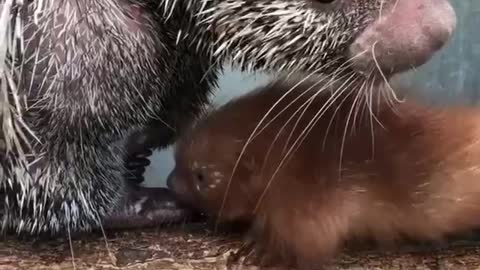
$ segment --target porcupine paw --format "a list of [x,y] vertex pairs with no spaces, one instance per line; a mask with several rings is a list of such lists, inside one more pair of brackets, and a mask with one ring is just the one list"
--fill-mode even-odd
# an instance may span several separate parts
[[152,227],[177,223],[188,220],[192,216],[192,212],[188,209],[181,206],[175,199],[172,193],[167,188],[148,188],[131,185],[127,193],[127,197],[121,205],[109,216],[105,218],[104,227],[110,229],[122,229],[139,228]]
[[150,160],[147,158],[152,155],[152,151],[148,148],[144,147],[140,152],[129,153],[126,158],[125,162],[126,172],[124,178],[131,183],[137,184],[141,184],[144,180],[143,174],[145,173],[146,167],[150,165]]

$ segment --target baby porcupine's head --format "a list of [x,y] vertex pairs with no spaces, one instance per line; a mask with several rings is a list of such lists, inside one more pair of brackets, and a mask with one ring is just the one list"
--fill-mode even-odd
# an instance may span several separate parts
[[322,72],[330,74],[337,72],[353,71],[358,77],[381,81],[396,73],[401,72],[423,64],[448,41],[456,25],[456,19],[454,11],[447,0],[189,0],[189,5],[196,6],[200,35],[208,33],[211,42],[200,42],[199,46],[206,46],[210,48],[215,59],[224,59],[245,70],[259,70],[293,72]]
[[[214,218],[218,218],[222,221],[229,221],[250,220],[256,199],[258,195],[252,193],[253,179],[256,165],[249,157],[247,152],[243,154],[237,164],[245,141],[236,139],[226,126],[222,131],[221,125],[212,125],[200,122],[196,125],[177,141],[175,149],[175,167],[168,177],[167,182],[168,187],[173,191],[179,201]],[[222,122],[214,120],[216,124]],[[235,173],[231,176],[235,168]]]

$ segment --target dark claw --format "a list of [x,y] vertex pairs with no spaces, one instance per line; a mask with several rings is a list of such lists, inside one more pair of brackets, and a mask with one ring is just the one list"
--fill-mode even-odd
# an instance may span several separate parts
[[151,227],[175,223],[187,220],[192,214],[190,210],[179,205],[170,191],[164,188],[146,188],[137,186],[130,189],[125,202],[115,211],[111,215],[104,219],[104,227],[108,229],[119,229],[140,228]]
[[145,181],[143,175],[146,169],[151,163],[148,157],[152,155],[152,151],[147,148],[143,148],[141,152],[131,153],[128,155],[125,161],[126,172],[125,175],[125,179],[136,184],[140,184]]
[[149,161],[148,156],[132,156],[127,159],[127,165],[126,163],[127,168],[134,168],[145,167],[151,164],[150,159]]

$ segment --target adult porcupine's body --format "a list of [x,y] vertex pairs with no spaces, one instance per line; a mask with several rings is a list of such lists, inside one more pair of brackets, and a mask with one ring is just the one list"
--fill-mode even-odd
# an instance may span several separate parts
[[[123,182],[122,141],[130,132],[140,128],[150,121],[163,121],[169,126],[164,129],[175,128],[175,117],[185,112],[195,114],[205,100],[215,76],[214,72],[201,83],[201,78],[209,67],[208,58],[200,53],[193,55],[187,43],[176,44],[176,33],[181,22],[174,19],[161,24],[162,14],[148,11],[152,6],[120,1],[63,1],[3,2],[2,12],[11,12],[8,26],[2,25],[9,39],[1,45],[7,48],[2,80],[10,99],[3,99],[3,127],[7,153],[3,160],[0,207],[3,229],[31,233],[74,231],[83,230],[98,226],[102,218],[112,212],[113,206],[120,205],[128,190]],[[24,143],[20,145],[15,144],[17,140]],[[7,105],[12,107],[6,113]]]
[[[302,0],[189,0],[185,1],[151,0],[144,1],[136,0],[0,0],[0,53],[2,144],[0,191],[0,214],[2,230],[28,234],[74,232],[96,228],[110,218],[148,216],[147,209],[156,210],[158,219],[170,219],[171,204],[159,205],[166,210],[145,207],[145,200],[134,201],[139,191],[124,179],[124,141],[132,133],[149,126],[164,134],[157,147],[174,142],[175,131],[200,112],[216,82],[217,74],[224,61],[231,61],[243,69],[320,72],[333,72],[353,58],[351,53],[370,44],[361,40],[378,21],[382,25],[379,15],[384,8],[394,18],[393,0],[352,0],[324,1]],[[448,23],[440,26],[422,30],[427,41],[421,49],[408,51],[414,57],[407,65],[418,64],[435,50],[422,50],[439,38],[430,33],[451,32]],[[351,73],[360,78],[373,58],[367,55],[353,62],[358,70]],[[424,10],[433,14],[431,9],[451,11],[445,1],[437,1]],[[388,56],[384,68],[402,69],[403,65],[390,63]],[[388,42],[380,43],[380,49],[391,49]],[[410,24],[421,25],[405,18]],[[149,199],[155,200],[153,191]]]

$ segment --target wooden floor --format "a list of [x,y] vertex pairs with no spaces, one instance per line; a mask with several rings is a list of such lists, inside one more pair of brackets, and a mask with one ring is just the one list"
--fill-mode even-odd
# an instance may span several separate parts
[[[107,234],[108,242],[108,247],[102,234],[92,234],[71,240],[75,261],[74,265],[72,258],[72,253],[68,239],[54,240],[24,240],[20,241],[14,238],[5,238],[0,245],[0,270],[7,269],[145,269],[200,269],[247,269],[251,270],[259,268],[245,263],[241,266],[228,263],[230,257],[241,245],[240,237],[230,236],[213,236],[205,226],[200,224],[180,228],[158,229],[146,231],[111,232]],[[408,269],[423,270],[461,270],[465,269],[480,270],[480,242],[471,241],[454,241],[450,246],[434,251],[430,248],[420,247],[405,247],[400,251],[379,253],[375,251],[349,252],[342,255],[334,266],[330,266],[326,269],[375,270],[404,270]]]

